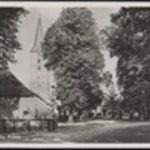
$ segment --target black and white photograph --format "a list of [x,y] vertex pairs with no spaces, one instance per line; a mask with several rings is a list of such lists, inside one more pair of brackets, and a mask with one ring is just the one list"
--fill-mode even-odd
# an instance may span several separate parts
[[83,145],[89,147],[89,143],[98,147],[108,147],[115,143],[116,146],[127,145],[140,145],[144,144],[150,148],[150,2],[119,2],[36,2],[0,2],[0,146],[6,146],[6,147],[23,144],[25,147],[29,145],[44,145],[57,147]]

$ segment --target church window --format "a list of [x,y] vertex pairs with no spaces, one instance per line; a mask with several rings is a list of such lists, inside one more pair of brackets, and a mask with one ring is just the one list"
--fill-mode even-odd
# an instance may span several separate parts
[[38,70],[41,70],[41,66],[38,66]]
[[38,60],[38,63],[42,62],[41,61],[40,57]]

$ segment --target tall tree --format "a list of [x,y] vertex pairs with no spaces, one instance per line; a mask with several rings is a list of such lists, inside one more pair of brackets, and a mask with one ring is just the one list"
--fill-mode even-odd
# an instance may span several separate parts
[[[27,12],[24,8],[9,8],[5,7],[7,8],[0,8],[0,73],[1,71],[1,70],[8,69],[9,67],[9,63],[13,63],[16,61],[15,58],[15,53],[16,51],[21,49],[21,45],[18,40],[17,36],[19,29],[19,23],[21,23],[21,17],[28,13]],[[19,100],[19,98],[15,97],[10,97],[8,96],[7,98],[1,97],[0,100],[0,117],[4,117],[2,118],[8,117],[12,117],[13,110],[17,109]]]
[[57,95],[62,101],[63,106],[69,107],[70,110],[76,109],[80,110],[81,109],[87,109],[90,107],[95,107],[96,103],[100,103],[101,99],[101,91],[99,87],[100,76],[103,70],[104,65],[104,61],[103,56],[101,52],[99,52],[99,44],[98,29],[96,25],[95,20],[92,13],[89,9],[85,8],[67,8],[62,11],[60,16],[56,22],[47,30],[44,40],[43,47],[43,55],[46,62],[46,68],[54,70],[57,83]]
[[122,94],[124,98],[123,105],[126,109],[131,110],[142,112],[148,112],[148,106],[150,105],[149,96],[150,98],[150,93],[148,89],[150,85],[150,64],[149,66],[150,58],[150,49],[149,51],[150,43],[150,34],[149,36],[150,29],[149,25],[150,21],[150,8],[129,8],[122,8],[115,14],[111,14],[111,26],[104,30],[106,37],[106,43],[112,55],[119,57],[117,67],[118,82],[122,89]]

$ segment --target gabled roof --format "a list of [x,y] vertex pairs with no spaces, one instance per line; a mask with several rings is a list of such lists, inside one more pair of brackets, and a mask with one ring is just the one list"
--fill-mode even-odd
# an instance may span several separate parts
[[10,97],[8,96],[13,97],[31,97],[36,95],[30,90],[23,85],[9,70],[1,69],[0,70],[0,97],[6,96]]
[[22,84],[20,80],[15,77],[15,75],[8,70],[4,69],[0,69],[0,97],[35,97],[37,98],[46,105],[50,107],[51,107],[51,104],[47,102],[40,96],[29,89],[23,85],[23,82]]
[[30,52],[41,52],[41,43],[43,39],[43,32],[41,18],[40,16],[38,19],[36,31],[35,38],[34,42],[33,47]]

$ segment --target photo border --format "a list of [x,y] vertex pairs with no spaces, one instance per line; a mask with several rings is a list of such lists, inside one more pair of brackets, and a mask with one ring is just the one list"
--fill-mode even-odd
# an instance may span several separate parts
[[[0,143],[0,149],[12,149],[12,148],[16,149],[20,148],[27,149],[31,148],[32,149],[36,148],[37,149],[41,149],[39,148],[45,149],[49,148],[54,149],[58,149],[56,148],[63,149],[61,148],[68,149],[74,148],[81,149],[88,149],[92,148],[97,149],[104,149],[108,148],[111,149],[116,148],[114,149],[125,148],[136,148],[138,149],[143,148],[141,149],[147,148],[145,149],[150,148],[150,144],[141,143],[139,144],[135,143],[131,144],[126,143],[126,144],[113,144],[108,143],[102,144],[104,143],[96,144],[77,144],[56,144],[36,144],[38,143],[28,144],[29,143],[21,144],[18,143],[14,144],[15,143],[11,144],[6,143],[4,144]],[[0,4],[2,7],[6,5],[8,6],[12,5],[13,4],[17,6],[21,6],[24,3],[28,3],[26,4],[33,3],[54,3],[59,3],[57,2],[66,3],[70,3],[70,4],[75,2],[75,3],[79,2],[80,3],[90,3],[90,7],[91,7],[91,3],[102,3],[106,4],[111,3],[117,3],[120,5],[121,5],[127,2],[127,6],[129,6],[131,3],[132,7],[136,2],[136,6],[141,6],[142,3],[144,7],[147,7],[146,3],[149,3],[148,7],[149,6],[150,8],[150,1],[145,0],[141,1],[133,0],[120,0],[114,1],[116,0],[92,0],[94,1],[88,0],[63,0],[65,1],[59,0],[22,0],[0,0]],[[10,2],[10,5],[9,4]]]

